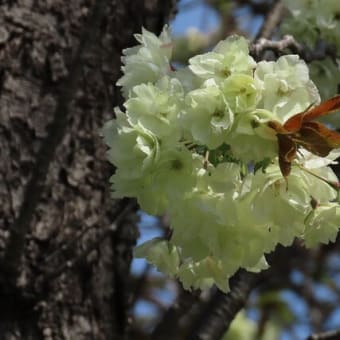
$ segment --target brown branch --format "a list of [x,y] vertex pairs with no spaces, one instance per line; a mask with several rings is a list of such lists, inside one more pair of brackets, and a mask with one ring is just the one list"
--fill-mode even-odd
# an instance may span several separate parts
[[259,275],[240,269],[230,280],[231,291],[227,294],[217,290],[208,304],[202,311],[194,324],[192,328],[192,335],[188,338],[196,340],[218,340],[222,338],[237,314],[245,305],[248,297],[252,289],[257,285],[258,281]]
[[254,14],[263,15],[267,13],[270,9],[270,4],[266,1],[258,2],[254,2],[250,0],[236,0],[237,5],[240,6],[249,6],[251,10]]
[[266,59],[266,53],[269,51],[273,53],[276,57],[290,53],[297,54],[304,60],[308,63],[314,60],[322,60],[329,57],[335,60],[336,56],[336,50],[332,44],[328,44],[324,41],[319,41],[316,45],[314,49],[311,49],[305,45],[299,43],[293,36],[289,35],[285,35],[281,40],[277,41],[273,41],[263,38],[258,39],[257,41],[250,46],[250,54],[258,61]]
[[268,13],[265,18],[262,26],[257,35],[255,39],[256,40],[263,38],[269,39],[275,31],[280,23],[282,19],[282,14],[284,10],[284,6],[282,2],[282,0],[278,0],[273,6],[271,10]]
[[80,42],[70,67],[69,75],[61,88],[53,120],[50,126],[48,135],[42,143],[37,155],[35,164],[31,178],[26,187],[22,205],[17,218],[11,228],[11,232],[4,259],[2,266],[2,270],[12,284],[14,284],[19,270],[21,258],[24,251],[26,234],[28,233],[29,227],[42,194],[50,163],[53,161],[56,150],[62,139],[65,134],[68,119],[70,111],[70,104],[76,92],[86,54],[95,41],[96,36],[105,13],[105,9],[109,0],[97,0],[95,4],[91,15],[81,36]]
[[197,301],[199,299],[197,295],[198,291],[194,292],[190,292],[180,287],[181,290],[176,302],[169,308],[163,316],[161,320],[156,326],[151,336],[151,340],[171,340],[176,338],[180,332],[179,333],[180,322],[183,317],[192,307]]
[[327,332],[313,334],[308,337],[307,340],[339,340],[340,338],[340,329],[336,329],[338,330],[327,331]]
[[255,43],[251,44],[250,49],[250,54],[258,61],[263,60],[266,52],[271,51],[277,56],[287,53],[287,50],[299,55],[303,53],[304,47],[295,40],[293,36],[289,35],[285,35],[282,39],[278,41],[274,41],[263,38],[258,39]]

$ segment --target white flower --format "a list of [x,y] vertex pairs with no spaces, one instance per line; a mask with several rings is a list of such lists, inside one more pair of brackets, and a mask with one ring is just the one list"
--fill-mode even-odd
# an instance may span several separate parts
[[122,64],[126,65],[122,67],[123,75],[117,82],[117,85],[122,86],[123,93],[126,99],[130,91],[136,85],[149,82],[154,83],[163,76],[168,74],[171,72],[170,61],[173,46],[170,34],[167,26],[165,26],[160,36],[158,38],[152,33],[143,28],[142,30],[142,34],[136,34],[135,38],[141,44],[134,47],[123,50]]
[[[340,154],[340,149],[334,150],[326,157],[317,157],[300,146],[292,162],[289,176],[284,179],[278,164],[278,144],[276,132],[267,125],[268,121],[284,122],[290,117],[306,109],[309,105],[319,103],[318,91],[310,79],[306,64],[295,55],[282,56],[275,62],[256,62],[249,56],[248,43],[244,38],[231,37],[218,44],[213,51],[191,58],[189,68],[177,71],[170,70],[171,40],[166,28],[159,38],[145,30],[137,38],[141,45],[124,51],[125,74],[119,81],[126,98],[124,105],[126,113],[116,109],[116,119],[105,124],[102,133],[109,148],[108,159],[117,167],[111,180],[114,198],[135,197],[143,210],[150,214],[168,214],[172,231],[171,241],[154,239],[138,247],[135,255],[145,257],[161,271],[179,279],[185,288],[206,288],[214,284],[226,293],[229,289],[228,280],[240,267],[255,272],[268,268],[264,255],[274,250],[277,244],[290,245],[296,237],[304,239],[307,246],[334,241],[340,225],[340,205],[338,201],[338,179],[330,166]],[[330,12],[323,8],[324,14],[319,21],[324,34],[333,24]],[[304,1],[293,8],[294,15],[301,16],[304,12]],[[319,0],[312,0],[314,11],[320,6]],[[330,7],[335,6],[335,2],[329,0]],[[305,19],[310,20],[309,13]]]
[[251,112],[245,113],[237,116],[234,127],[226,142],[231,146],[231,150],[235,157],[247,163],[250,162],[260,162],[267,158],[273,159],[277,154],[277,140],[271,129],[267,127],[266,122],[274,119],[275,116],[269,111],[260,109],[258,109]]
[[242,37],[232,36],[220,42],[212,51],[204,54],[193,57],[189,60],[190,65],[189,67],[194,74],[203,79],[207,79],[214,78],[218,82],[224,80],[234,73],[238,73],[251,74],[256,64],[252,57],[249,54],[248,41]]
[[178,116],[181,110],[182,102],[184,99],[183,91],[181,85],[177,79],[171,79],[164,77],[155,85],[150,83],[137,85],[133,89],[130,97],[124,104],[127,110],[127,115],[133,124],[140,124],[161,139],[165,138],[177,142],[181,136],[181,127],[178,121]]
[[180,257],[177,248],[173,245],[165,240],[159,238],[155,238],[142,244],[135,248],[134,253],[135,257],[140,258],[145,258],[151,263],[155,265],[159,271],[167,273],[170,275],[176,275],[180,264]]
[[259,107],[273,112],[276,116],[276,120],[282,123],[292,116],[306,109],[312,103],[318,103],[320,100],[319,95],[315,86],[309,78],[309,73],[308,68],[304,61],[300,59],[297,55],[288,55],[280,57],[276,62],[271,62],[263,61],[258,63],[255,73],[255,79],[262,85],[262,100],[259,105]]
[[133,177],[139,177],[144,175],[149,170],[159,157],[160,146],[157,137],[149,130],[148,130],[139,124],[133,125],[129,122],[125,114],[116,107],[116,120],[112,120],[106,123],[102,131],[105,141],[110,147],[108,154],[109,160],[118,167],[125,169],[126,176]]
[[232,126],[234,118],[234,116],[227,103],[219,87],[215,85],[211,85],[206,87],[194,90],[188,93],[186,97],[186,106],[181,116],[184,126],[188,126],[190,132],[194,141],[200,144],[205,145],[210,149],[214,149],[220,145],[225,141]]
[[326,244],[330,242],[334,242],[340,227],[340,208],[338,203],[329,203],[316,207],[306,219],[306,227],[304,233],[304,237],[305,243],[307,247],[311,247],[316,246],[320,242]]

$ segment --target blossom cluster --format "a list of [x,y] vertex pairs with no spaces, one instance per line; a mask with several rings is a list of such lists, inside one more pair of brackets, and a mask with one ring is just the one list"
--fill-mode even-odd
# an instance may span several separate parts
[[296,55],[283,56],[274,62],[263,61],[256,63],[249,54],[248,43],[243,37],[233,36],[219,43],[212,51],[191,58],[187,67],[175,69],[171,62],[173,42],[166,26],[159,37],[144,29],[141,34],[135,35],[140,45],[124,50],[122,60],[124,73],[118,82],[125,98],[124,109],[115,108],[116,118],[106,123],[103,129],[104,138],[109,147],[108,158],[117,168],[111,179],[114,198],[135,197],[144,211],[154,215],[169,214],[172,232],[170,240],[158,238],[148,241],[136,249],[136,256],[145,257],[161,271],[178,278],[185,288],[204,288],[216,284],[222,291],[228,291],[228,280],[240,267],[255,272],[268,267],[264,255],[274,250],[277,244],[290,245],[297,236],[309,246],[335,239],[340,223],[340,207],[337,201],[337,190],[329,184],[339,180],[329,166],[340,153],[334,151],[326,158],[317,157],[301,147],[288,178],[283,178],[278,163],[278,145],[276,133],[266,122],[273,120],[282,123],[292,116],[319,101],[319,94],[309,75],[307,65]]
[[311,50],[320,49],[318,46],[321,42],[334,46],[333,56],[328,57],[324,60],[318,60],[312,61],[310,65],[311,77],[318,87],[322,98],[325,99],[330,97],[337,93],[337,88],[340,81],[340,61],[339,57],[340,53],[340,0],[284,0],[284,3],[290,14],[290,16],[284,20],[281,29],[283,33],[287,33],[292,35],[301,42],[308,46]]

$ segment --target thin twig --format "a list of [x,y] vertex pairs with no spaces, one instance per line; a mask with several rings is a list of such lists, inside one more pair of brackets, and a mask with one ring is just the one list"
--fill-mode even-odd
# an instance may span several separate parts
[[282,19],[282,14],[284,10],[284,6],[282,0],[278,0],[273,6],[272,8],[268,13],[265,18],[262,26],[256,36],[255,41],[261,38],[265,38],[267,39],[271,38],[273,34],[279,25]]
[[25,243],[25,239],[36,208],[40,200],[43,191],[46,178],[50,164],[54,158],[56,150],[66,132],[68,118],[70,111],[70,104],[76,92],[86,54],[95,41],[96,36],[105,13],[105,10],[108,0],[97,0],[83,32],[70,69],[69,75],[61,88],[53,120],[50,126],[48,135],[42,143],[37,155],[35,164],[31,178],[25,189],[23,202],[16,220],[11,228],[11,232],[2,267],[2,269],[12,282],[15,281],[20,265],[21,257],[24,251]]
[[255,2],[250,0],[236,0],[237,5],[240,6],[248,6],[251,10],[253,14],[262,15],[266,14],[270,9],[271,4],[267,3],[269,2],[265,0],[260,2],[256,1]]
[[339,340],[340,338],[340,329],[336,329],[338,330],[327,331],[327,332],[313,334],[308,337],[307,340]]
[[272,51],[276,55],[280,55],[284,54],[287,49],[295,54],[299,54],[303,53],[303,46],[296,41],[293,36],[289,35],[285,35],[282,39],[278,41],[274,41],[263,38],[258,39],[256,42],[251,45],[250,50],[250,54],[257,60],[262,60],[264,55],[268,51]]
[[277,41],[273,41],[263,38],[258,39],[257,41],[250,46],[250,53],[257,61],[265,59],[264,57],[265,53],[269,51],[273,52],[276,57],[289,53],[297,54],[304,60],[309,63],[314,60],[322,60],[329,57],[335,60],[336,56],[336,51],[333,45],[328,44],[324,41],[319,41],[316,45],[314,49],[311,49],[305,45],[300,43],[296,41],[294,37],[290,35],[285,35],[281,40]]

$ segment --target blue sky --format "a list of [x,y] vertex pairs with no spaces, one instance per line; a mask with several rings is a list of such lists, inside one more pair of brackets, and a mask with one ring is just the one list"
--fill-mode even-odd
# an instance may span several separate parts
[[185,34],[188,29],[194,27],[199,30],[203,32],[208,32],[213,30],[217,27],[219,20],[218,13],[204,3],[204,1],[198,0],[194,1],[186,0],[182,0],[179,4],[179,10],[177,15],[171,23],[172,31],[174,36],[182,35]]

